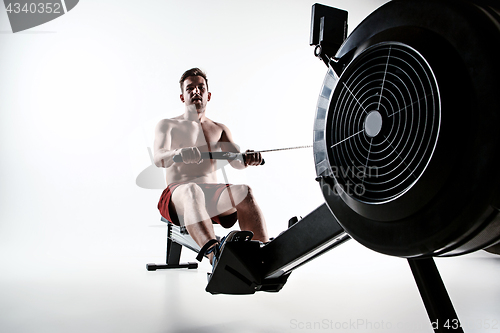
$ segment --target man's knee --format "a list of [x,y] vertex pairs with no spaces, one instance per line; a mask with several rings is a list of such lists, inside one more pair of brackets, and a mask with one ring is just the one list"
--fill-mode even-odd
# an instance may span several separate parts
[[174,193],[178,195],[176,196],[181,200],[185,202],[188,201],[199,201],[203,200],[204,202],[204,193],[202,189],[195,183],[189,183],[178,186]]

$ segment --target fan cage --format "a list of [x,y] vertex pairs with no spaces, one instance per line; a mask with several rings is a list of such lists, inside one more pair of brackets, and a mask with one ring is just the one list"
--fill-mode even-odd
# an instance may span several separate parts
[[342,74],[331,97],[326,123],[325,135],[327,152],[331,174],[336,178],[337,191],[342,191],[354,199],[364,203],[377,204],[389,202],[401,196],[415,184],[424,172],[433,154],[439,134],[441,119],[441,107],[439,90],[435,76],[429,64],[420,53],[408,45],[396,42],[385,42],[373,46],[365,50],[351,62]]

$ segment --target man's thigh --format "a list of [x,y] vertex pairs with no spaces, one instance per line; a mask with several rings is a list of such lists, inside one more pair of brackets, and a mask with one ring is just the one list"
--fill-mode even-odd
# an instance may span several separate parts
[[181,184],[172,189],[171,197],[170,208],[173,208],[176,214],[181,216],[185,214],[185,209],[193,209],[194,205],[203,206],[198,203],[203,203],[205,200],[203,191],[198,184],[194,183],[187,183],[185,184]]
[[170,204],[173,205],[176,214],[180,216],[185,215],[185,210],[194,208],[207,210],[206,211],[210,217],[219,216],[226,216],[236,212],[235,206],[240,202],[245,190],[241,185],[234,185],[228,186],[225,184],[204,184],[188,183],[177,185],[172,191]]

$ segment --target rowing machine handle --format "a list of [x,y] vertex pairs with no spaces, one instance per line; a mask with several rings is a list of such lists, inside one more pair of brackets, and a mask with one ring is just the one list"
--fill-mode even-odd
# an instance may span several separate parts
[[[233,153],[229,156],[224,152],[214,152],[212,153],[208,152],[205,152],[201,153],[201,159],[217,159],[232,160],[237,158],[237,155],[241,155],[244,161],[245,161],[245,154],[239,154]],[[179,163],[183,161],[181,156],[182,155],[178,154],[173,156],[173,160],[175,163]],[[265,160],[263,159],[260,165],[264,165],[265,164]]]

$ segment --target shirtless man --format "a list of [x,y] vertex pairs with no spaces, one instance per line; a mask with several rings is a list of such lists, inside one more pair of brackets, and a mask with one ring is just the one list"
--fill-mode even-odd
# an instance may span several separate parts
[[[154,161],[157,167],[166,168],[166,178],[167,186],[160,199],[158,207],[162,216],[175,224],[185,225],[191,236],[204,251],[217,245],[212,220],[227,228],[233,227],[237,218],[241,230],[253,231],[253,239],[263,242],[269,241],[264,217],[253,196],[252,191],[247,185],[218,184],[216,174],[216,160],[201,160],[201,152],[225,151],[239,153],[239,149],[233,141],[232,135],[227,127],[206,117],[206,108],[212,94],[208,91],[208,82],[205,74],[197,67],[184,72],[180,80],[181,93],[180,98],[185,105],[185,113],[175,118],[162,120],[156,125],[154,147]],[[262,164],[262,156],[247,149],[244,160],[234,160],[229,162],[235,169],[243,169],[250,165],[254,166]],[[183,162],[175,163],[172,157],[181,154]],[[214,253],[210,249],[207,255],[212,263]]]

